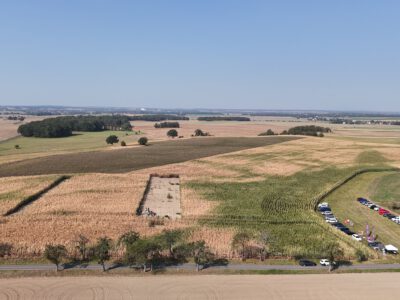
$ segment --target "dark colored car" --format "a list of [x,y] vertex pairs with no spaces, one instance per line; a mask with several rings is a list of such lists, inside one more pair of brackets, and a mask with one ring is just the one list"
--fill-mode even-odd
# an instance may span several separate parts
[[339,229],[340,228],[345,228],[347,227],[343,224],[339,222],[331,224],[333,226]]
[[396,216],[390,213],[386,214],[383,215],[383,216],[389,219],[395,218]]
[[371,205],[369,208],[373,210],[374,209],[378,206],[374,205]]
[[322,213],[322,212],[331,211],[331,208],[327,207],[322,207],[317,209]]
[[368,245],[369,247],[374,248],[372,249],[379,251],[377,250],[382,250],[386,247],[381,243],[379,242],[369,242]]
[[299,265],[302,266],[308,267],[312,266],[316,266],[316,263],[312,261],[303,259],[301,260],[299,260]]

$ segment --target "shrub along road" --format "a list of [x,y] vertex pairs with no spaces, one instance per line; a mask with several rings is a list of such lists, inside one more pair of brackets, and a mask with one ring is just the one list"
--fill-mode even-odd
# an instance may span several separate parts
[[52,174],[91,173],[97,172],[100,173],[122,173],[141,169],[182,162],[195,159],[252,148],[271,145],[297,139],[300,137],[278,136],[273,137],[212,137],[175,140],[154,143],[148,146],[137,147],[106,151],[97,151],[55,155],[8,163],[0,165],[0,177]]

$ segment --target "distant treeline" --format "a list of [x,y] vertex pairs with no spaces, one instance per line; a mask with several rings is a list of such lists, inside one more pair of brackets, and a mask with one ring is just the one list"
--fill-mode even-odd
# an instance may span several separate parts
[[41,121],[35,121],[19,126],[18,131],[22,136],[29,137],[44,137],[48,138],[57,137],[64,137],[71,136],[73,131],[88,131],[90,132],[108,130],[131,130],[132,128],[130,122],[131,118],[129,116],[119,115],[104,115],[100,116],[67,116],[45,119]]
[[339,124],[358,125],[370,125],[368,124],[375,125],[400,125],[400,121],[377,120],[356,120],[340,118],[336,118],[334,119],[330,119],[329,122],[333,124]]
[[202,121],[250,121],[250,118],[246,117],[230,116],[207,116],[203,117],[198,117],[197,120]]
[[179,128],[180,126],[179,122],[160,122],[162,123],[157,123],[153,126],[156,128]]
[[25,119],[25,117],[21,116],[8,116],[7,119],[8,120],[20,121],[24,121]]
[[152,114],[150,115],[140,115],[132,116],[131,119],[133,121],[150,121],[154,122],[170,120],[189,120],[189,118],[184,116],[178,115],[158,114]]
[[288,130],[283,131],[282,134],[295,135],[299,135],[316,136],[323,137],[325,132],[326,133],[330,133],[331,129],[327,127],[315,126],[316,125],[312,125],[308,126],[299,126],[291,128]]

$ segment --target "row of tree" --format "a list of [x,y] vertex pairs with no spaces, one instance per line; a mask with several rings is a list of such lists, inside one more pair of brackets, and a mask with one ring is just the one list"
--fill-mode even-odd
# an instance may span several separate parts
[[[228,264],[227,260],[218,258],[209,248],[203,240],[187,242],[185,232],[180,230],[164,230],[161,234],[151,237],[141,237],[136,231],[130,231],[122,235],[115,241],[107,237],[101,237],[92,246],[89,239],[82,235],[78,236],[74,242],[74,250],[69,252],[64,245],[46,245],[44,253],[45,258],[56,265],[57,271],[61,262],[68,259],[78,263],[97,261],[106,272],[106,263],[111,260],[113,251],[123,251],[123,259],[116,263],[147,270],[153,270],[153,266],[163,266],[184,263],[191,259],[195,262],[197,271],[209,265],[216,264]],[[243,259],[258,257],[262,262],[276,251],[273,239],[267,232],[263,231],[257,234],[242,231],[235,234],[231,243],[231,248]],[[329,259],[333,267],[335,262],[343,258],[344,254],[343,250],[337,242],[328,242],[321,249],[320,257]],[[6,243],[0,243],[0,258],[10,254],[12,246]],[[369,256],[359,249],[355,250],[355,256],[359,262],[367,260]],[[298,259],[305,258],[299,255]]]
[[24,121],[25,119],[25,117],[23,116],[9,116],[8,115],[7,120],[16,121]]
[[59,270],[59,266],[63,260],[70,258],[78,262],[87,262],[95,260],[102,266],[104,272],[107,270],[106,263],[111,259],[113,250],[117,249],[122,250],[124,254],[122,263],[131,267],[143,268],[143,271],[152,270],[154,265],[160,266],[168,264],[187,262],[188,259],[193,259],[196,264],[197,271],[215,260],[215,256],[210,250],[204,241],[184,242],[184,232],[179,230],[165,230],[162,234],[152,237],[142,237],[134,230],[121,235],[116,242],[107,237],[102,237],[98,239],[94,245],[89,245],[90,241],[85,236],[80,235],[75,242],[75,248],[76,252],[71,255],[63,245],[46,245],[44,253],[45,258],[56,265],[57,272]]
[[66,116],[54,118],[49,118],[39,121],[35,121],[19,126],[18,131],[22,136],[29,137],[45,137],[49,138],[56,137],[62,137],[71,136],[73,132],[86,131],[90,132],[108,130],[121,130],[128,131],[132,130],[132,126],[130,123],[131,117],[123,115],[103,115],[99,116]]
[[157,128],[180,128],[180,126],[179,122],[162,122],[160,123],[155,123],[154,127]]
[[247,117],[233,116],[206,116],[202,117],[198,117],[197,120],[200,121],[250,121],[251,119]]
[[[324,137],[324,133],[330,133],[331,129],[327,127],[324,127],[312,125],[306,126],[299,126],[288,129],[290,130],[285,130],[280,134],[283,135],[300,135]],[[269,129],[265,132],[261,132],[258,136],[267,136],[278,135],[271,129]]]
[[183,120],[189,120],[189,118],[181,115],[177,115],[159,114],[148,114],[144,115],[136,115],[131,117],[131,120],[134,121],[150,121],[155,122],[171,120],[178,120],[176,121]]

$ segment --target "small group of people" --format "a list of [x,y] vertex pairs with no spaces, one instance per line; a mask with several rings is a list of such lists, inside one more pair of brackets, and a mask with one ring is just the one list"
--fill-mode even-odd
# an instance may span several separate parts
[[156,216],[156,213],[149,209],[150,208],[145,208],[144,211],[143,215],[150,216]]

